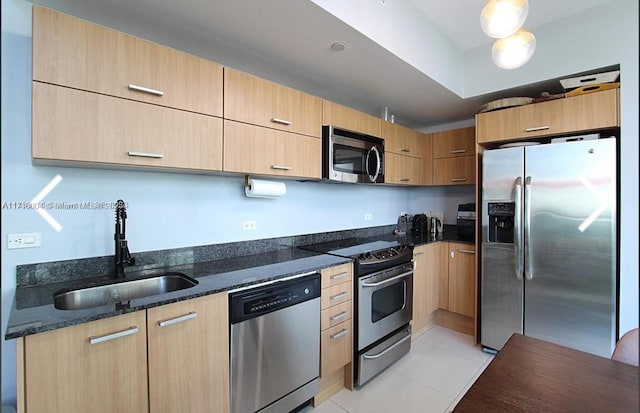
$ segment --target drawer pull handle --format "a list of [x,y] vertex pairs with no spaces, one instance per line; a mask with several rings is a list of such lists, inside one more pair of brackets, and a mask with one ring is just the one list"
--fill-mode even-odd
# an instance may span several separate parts
[[334,316],[330,317],[330,321],[335,321],[343,318],[347,316],[349,313],[348,311],[344,311]]
[[289,126],[290,125],[293,123],[290,121],[278,118],[271,118],[271,122],[280,124]]
[[158,321],[158,325],[161,327],[169,326],[178,323],[192,319],[197,317],[198,314],[195,312],[191,312],[189,313],[181,316],[166,320],[160,321]]
[[126,153],[129,156],[139,157],[154,158],[162,158],[165,156],[162,154],[154,153],[142,152],[130,151]]
[[403,182],[409,182],[410,180],[410,178],[401,178],[400,181]]
[[339,332],[335,334],[331,335],[330,336],[331,339],[337,339],[345,335],[349,332],[349,329],[344,329]]
[[133,84],[129,84],[128,87],[131,90],[133,90],[150,94],[157,96],[163,96],[164,92],[162,91],[149,88]]
[[471,254],[475,254],[475,251],[474,250],[464,249],[459,249],[457,250],[461,253]]
[[453,178],[452,177],[451,182],[463,182],[467,181],[467,178]]
[[127,336],[138,333],[138,326],[132,326],[125,330],[114,333],[101,336],[94,337],[90,337],[89,340],[90,344],[96,344]]
[[413,256],[415,257],[416,256],[424,255],[424,252],[414,252]]
[[346,272],[344,272],[330,276],[331,281],[332,280],[335,280],[340,279],[348,275],[350,273]]
[[546,130],[550,129],[550,126],[546,125],[544,126],[527,128],[526,127],[525,132],[532,132]]
[[283,170],[287,171],[292,169],[293,168],[289,166],[275,165],[271,165],[271,169],[278,170]]
[[336,295],[330,297],[331,300],[338,300],[344,298],[348,296],[348,292],[345,291],[345,292],[340,293]]
[[411,151],[411,149],[407,148],[401,148],[400,151],[403,152],[410,153]]
[[466,153],[466,149],[460,149],[458,150],[451,150],[450,152],[451,154],[455,154]]

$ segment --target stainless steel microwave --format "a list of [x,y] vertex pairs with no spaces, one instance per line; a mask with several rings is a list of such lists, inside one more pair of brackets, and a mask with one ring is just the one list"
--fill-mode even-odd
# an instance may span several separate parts
[[323,126],[323,178],[335,181],[355,183],[384,183],[384,139],[332,126]]

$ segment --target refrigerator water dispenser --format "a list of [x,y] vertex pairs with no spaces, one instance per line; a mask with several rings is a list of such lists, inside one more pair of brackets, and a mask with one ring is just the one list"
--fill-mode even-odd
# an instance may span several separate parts
[[514,220],[515,202],[488,202],[488,209],[489,220],[488,225],[488,241],[491,242],[506,243],[513,244],[514,240]]

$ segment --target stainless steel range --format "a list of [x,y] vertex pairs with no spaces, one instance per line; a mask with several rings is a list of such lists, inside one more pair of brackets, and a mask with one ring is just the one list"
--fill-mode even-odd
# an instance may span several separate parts
[[357,386],[362,385],[408,352],[411,346],[411,328],[413,276],[413,248],[394,241],[380,241],[368,242],[358,239],[352,239],[301,247],[303,248],[355,259],[355,303],[355,311],[354,368],[355,382]]

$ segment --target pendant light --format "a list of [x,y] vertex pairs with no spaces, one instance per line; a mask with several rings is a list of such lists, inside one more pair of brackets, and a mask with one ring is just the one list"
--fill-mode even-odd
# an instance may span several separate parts
[[515,69],[525,64],[532,56],[535,50],[536,44],[535,36],[529,32],[524,30],[520,30],[510,36],[499,39],[495,42],[492,48],[492,59],[497,66],[504,69]]
[[497,38],[492,48],[492,59],[497,66],[504,69],[514,69],[523,65],[531,58],[535,50],[536,44],[535,36],[530,32],[521,29],[527,17],[529,8],[528,0],[489,0],[481,12],[481,26],[483,30],[489,37]]
[[522,27],[528,15],[528,0],[489,0],[481,12],[481,25],[483,30],[489,37],[496,38],[503,38],[509,36]]

